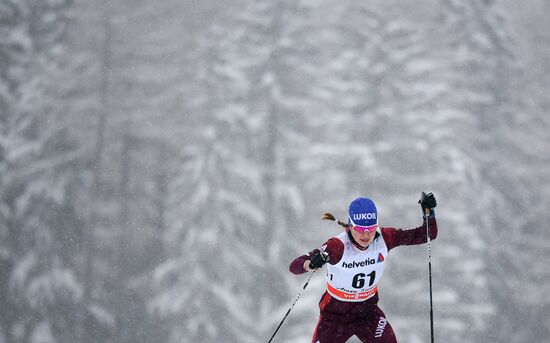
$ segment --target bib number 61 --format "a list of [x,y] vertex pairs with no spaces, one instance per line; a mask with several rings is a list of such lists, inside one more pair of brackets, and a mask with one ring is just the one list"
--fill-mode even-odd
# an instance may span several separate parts
[[372,271],[372,272],[368,274],[360,273],[357,274],[353,277],[352,284],[353,287],[359,289],[364,288],[366,282],[365,277],[369,276],[369,282],[368,287],[370,287],[373,285],[375,278],[375,271]]

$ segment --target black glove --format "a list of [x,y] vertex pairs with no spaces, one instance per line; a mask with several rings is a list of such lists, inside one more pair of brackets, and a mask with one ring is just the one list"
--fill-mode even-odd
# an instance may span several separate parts
[[430,210],[436,207],[437,206],[437,202],[434,195],[431,192],[427,194],[424,192],[422,192],[420,200],[418,202],[421,206],[424,213],[426,212],[426,209],[430,209]]
[[327,253],[323,251],[319,251],[313,255],[310,259],[310,268],[313,269],[321,268],[329,259],[329,257]]

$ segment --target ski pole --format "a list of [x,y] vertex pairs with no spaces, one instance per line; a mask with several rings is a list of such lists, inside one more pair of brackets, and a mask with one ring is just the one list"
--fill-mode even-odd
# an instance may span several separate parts
[[306,281],[301,290],[296,297],[280,323],[279,324],[275,331],[267,343],[271,343],[273,339],[288,316],[290,312],[295,305],[298,301],[300,297],[302,292],[307,286],[308,285],[311,278],[316,271],[317,270],[313,270],[309,275]]
[[426,207],[425,212],[425,214],[427,233],[428,259],[429,279],[430,304],[430,321],[431,339],[431,343],[434,343],[434,335],[433,312],[432,289],[432,279],[431,256],[431,248],[429,230],[429,221],[430,209]]

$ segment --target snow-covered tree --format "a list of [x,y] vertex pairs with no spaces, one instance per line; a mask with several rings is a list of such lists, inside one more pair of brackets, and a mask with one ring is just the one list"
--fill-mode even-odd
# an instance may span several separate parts
[[[537,171],[544,162],[540,154],[547,145],[547,139],[539,128],[548,128],[548,123],[539,119],[532,104],[532,93],[520,83],[521,71],[528,67],[526,55],[521,53],[519,39],[513,36],[509,16],[503,13],[497,2],[488,1],[481,5],[473,1],[470,10],[464,10],[460,4],[453,7],[455,12],[468,12],[474,20],[463,27],[477,33],[469,44],[460,44],[461,48],[476,52],[479,58],[462,64],[478,76],[475,87],[478,102],[471,103],[472,109],[478,113],[478,126],[481,132],[472,141],[477,149],[471,156],[476,160],[483,188],[478,200],[480,208],[491,215],[484,215],[480,221],[480,235],[490,248],[483,249],[483,260],[499,262],[486,267],[487,288],[495,310],[485,333],[481,335],[482,339],[503,342],[520,342],[548,336],[548,327],[540,325],[536,320],[544,311],[544,307],[537,304],[535,299],[546,291],[540,287],[540,279],[546,277],[545,273],[540,273],[540,267],[525,268],[523,261],[531,256],[548,256],[548,251],[539,228],[542,224],[537,222],[544,219],[539,208],[544,202],[541,198],[539,187],[544,178]],[[520,286],[532,288],[524,290],[524,295],[511,296]],[[526,251],[524,258],[518,258],[518,251]]]
[[75,141],[71,138],[67,129],[59,125],[65,109],[59,103],[60,96],[55,83],[63,73],[58,57],[64,53],[63,39],[68,19],[69,1],[21,2],[6,1],[0,7],[0,100],[0,170],[0,234],[2,238],[0,260],[0,302],[3,310],[0,319],[0,340],[7,342],[34,342],[38,336],[44,342],[74,342],[74,317],[82,292],[82,285],[75,271],[75,256],[79,232],[79,223],[69,197],[70,190],[76,183],[75,162],[79,155]]
[[[438,43],[438,65],[442,67],[437,71],[436,79],[443,80],[446,86],[433,108],[439,121],[431,124],[431,139],[437,141],[444,139],[447,143],[432,151],[443,172],[445,186],[448,190],[455,189],[452,195],[448,193],[448,207],[462,216],[443,216],[452,227],[455,241],[451,248],[442,251],[442,265],[451,266],[442,274],[441,313],[448,324],[446,330],[459,340],[523,341],[530,335],[522,336],[521,331],[513,327],[522,315],[518,304],[522,299],[510,296],[524,271],[520,265],[505,262],[517,248],[515,240],[510,235],[519,234],[511,218],[522,217],[522,206],[529,206],[521,194],[521,181],[516,178],[517,160],[530,161],[527,150],[519,144],[514,143],[510,135],[522,116],[522,91],[517,86],[520,64],[518,58],[516,44],[510,34],[510,23],[494,1],[452,1],[442,3],[440,14],[440,28],[434,36]],[[452,263],[459,258],[462,263]],[[458,245],[455,237],[461,237]],[[455,305],[456,301],[460,302],[460,308]]]
[[264,338],[283,312],[297,284],[287,282],[286,271],[280,268],[280,259],[290,251],[284,236],[297,225],[295,219],[301,215],[302,199],[299,190],[291,176],[296,156],[290,148],[300,142],[299,124],[301,119],[285,108],[285,98],[293,96],[283,70],[292,49],[284,43],[293,19],[292,4],[261,2],[246,2],[244,9],[232,10],[221,22],[210,29],[197,56],[192,86],[187,86],[187,121],[196,127],[183,150],[181,174],[169,188],[173,192],[171,228],[166,240],[169,244],[169,260],[158,270],[162,289],[152,306],[155,310],[185,324],[172,332],[172,341],[178,341],[182,336],[191,341],[257,341]]
[[162,254],[158,243],[164,226],[163,217],[167,181],[172,165],[174,149],[171,145],[177,131],[177,126],[164,120],[168,115],[172,115],[175,105],[181,101],[173,77],[178,77],[178,51],[182,48],[178,44],[165,45],[167,37],[176,42],[181,32],[176,31],[177,17],[158,23],[159,13],[182,13],[177,2],[167,2],[161,7],[149,2],[123,2],[113,3],[106,1],[99,6],[81,2],[76,9],[78,24],[70,37],[71,46],[81,68],[73,70],[79,83],[74,85],[69,100],[71,115],[67,122],[82,141],[86,163],[80,171],[85,182],[76,201],[79,212],[85,220],[85,231],[82,276],[86,281],[80,325],[83,340],[112,339],[118,342],[162,341],[161,334],[149,319],[145,306],[149,284],[147,274],[161,258]]

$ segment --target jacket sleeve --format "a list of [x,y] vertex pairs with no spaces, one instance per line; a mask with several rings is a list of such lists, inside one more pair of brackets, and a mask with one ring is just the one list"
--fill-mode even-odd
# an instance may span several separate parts
[[329,259],[328,263],[334,264],[338,263],[341,259],[343,254],[344,248],[342,241],[339,239],[334,237],[326,241],[321,248],[315,249],[309,252],[308,254],[300,256],[294,259],[291,263],[289,267],[290,272],[294,274],[302,274],[306,272],[303,266],[305,261],[310,260],[311,257],[322,249],[328,253]]
[[[426,219],[424,218],[422,226],[410,229],[382,228],[381,229],[382,234],[389,251],[390,250],[395,247],[403,245],[416,245],[428,242],[427,241],[427,231]],[[431,215],[428,220],[429,226],[430,240],[433,240],[437,238],[438,230],[437,223],[435,216]]]

